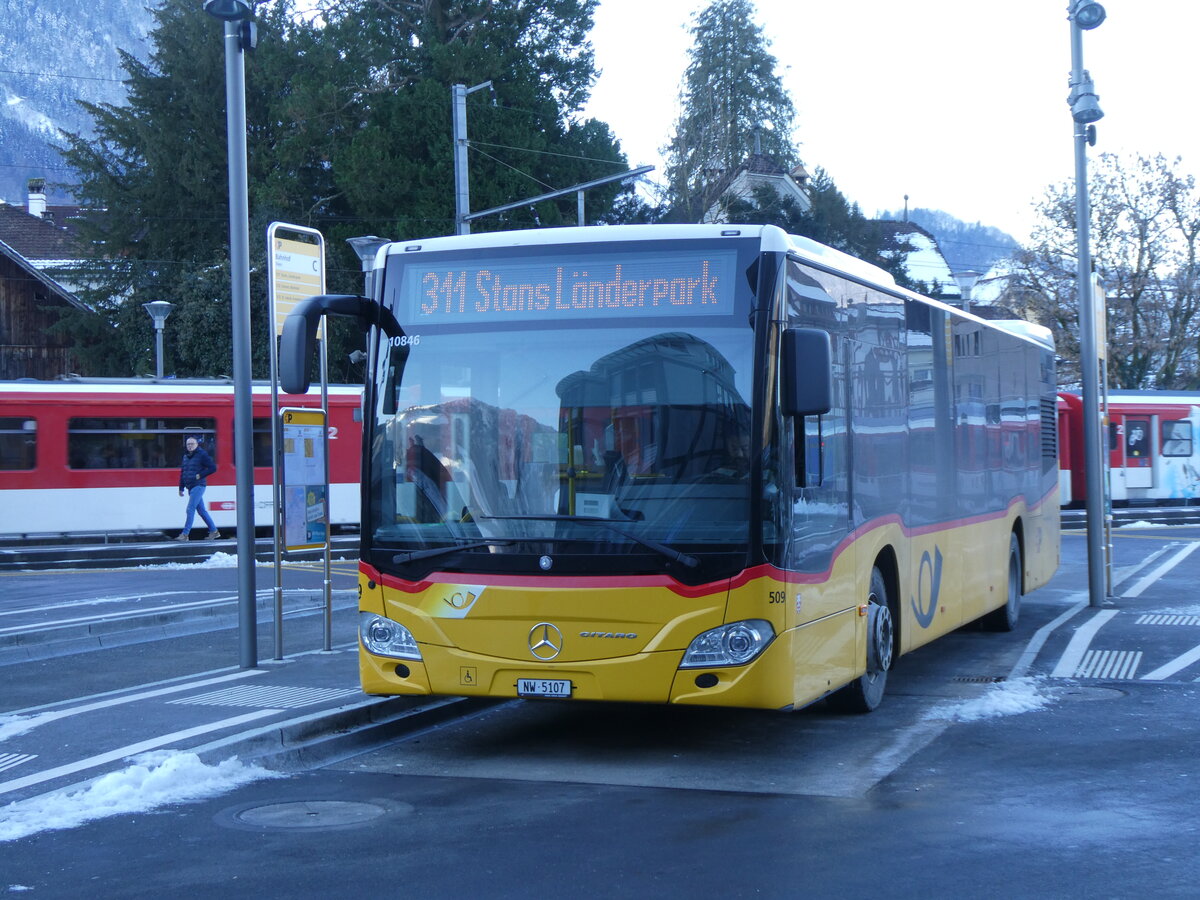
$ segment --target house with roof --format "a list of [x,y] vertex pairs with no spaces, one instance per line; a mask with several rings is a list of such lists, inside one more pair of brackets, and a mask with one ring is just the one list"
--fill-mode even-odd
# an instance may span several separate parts
[[25,208],[0,201],[0,379],[32,378],[51,379],[76,369],[71,337],[50,332],[63,309],[88,309],[71,287],[50,276],[47,272],[69,265],[79,257],[69,219],[71,207],[47,207],[43,179],[32,179],[29,184],[29,194]]
[[801,163],[789,171],[780,166],[775,160],[759,152],[755,152],[731,172],[725,173],[714,186],[713,193],[718,199],[703,213],[700,221],[707,224],[728,222],[730,205],[737,200],[753,204],[756,188],[765,187],[782,200],[793,202],[801,212],[807,212],[811,207],[811,201],[805,189],[809,176]]

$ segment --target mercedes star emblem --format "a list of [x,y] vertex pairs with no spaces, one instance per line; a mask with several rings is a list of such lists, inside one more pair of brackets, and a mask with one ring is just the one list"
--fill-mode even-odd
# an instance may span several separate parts
[[537,624],[530,630],[528,643],[531,653],[535,658],[545,661],[551,660],[558,656],[563,646],[563,637],[561,631],[552,624],[544,622]]

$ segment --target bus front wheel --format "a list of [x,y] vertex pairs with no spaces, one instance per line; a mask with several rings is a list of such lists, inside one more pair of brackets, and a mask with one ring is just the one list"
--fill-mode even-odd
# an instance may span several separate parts
[[871,712],[879,706],[884,696],[888,671],[892,665],[895,639],[895,626],[886,583],[880,568],[873,568],[867,602],[867,629],[866,672],[849,684],[829,696],[829,705],[838,712],[859,713]]

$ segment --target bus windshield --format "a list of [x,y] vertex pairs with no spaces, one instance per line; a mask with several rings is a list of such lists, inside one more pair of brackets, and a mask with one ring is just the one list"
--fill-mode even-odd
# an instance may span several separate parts
[[[493,277],[502,264],[475,259],[464,263],[406,272],[391,296],[407,333],[403,338],[382,339],[377,352],[376,399],[371,435],[367,528],[372,546],[392,552],[396,561],[425,558],[453,568],[455,559],[468,559],[471,571],[508,571],[515,555],[542,561],[610,555],[606,568],[695,566],[706,552],[744,552],[749,535],[753,334],[746,314],[749,284],[719,260],[702,260],[712,277],[712,309],[664,313],[524,315],[515,320],[454,321],[457,305],[442,303],[427,324],[411,326],[420,296],[407,301],[404,294],[423,279],[436,288]],[[509,265],[510,280],[537,285],[541,260]],[[648,282],[652,276],[626,261],[616,276]],[[612,284],[612,261],[588,268]],[[479,306],[479,296],[467,290],[463,307]]]

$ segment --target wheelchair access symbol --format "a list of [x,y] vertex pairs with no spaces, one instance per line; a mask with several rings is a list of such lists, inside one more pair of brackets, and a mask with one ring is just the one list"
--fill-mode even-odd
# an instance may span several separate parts
[[[909,598],[917,622],[923,628],[927,628],[932,624],[938,605],[943,558],[939,548],[935,545],[932,560],[928,550],[923,553],[920,565],[918,579],[918,593],[916,598]],[[926,599],[926,574],[928,568],[928,597]]]

